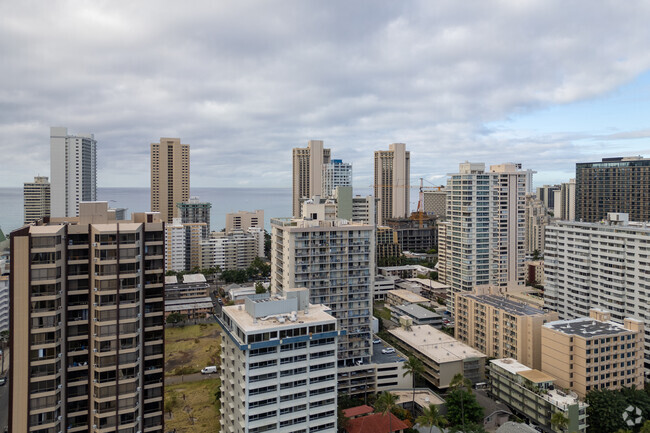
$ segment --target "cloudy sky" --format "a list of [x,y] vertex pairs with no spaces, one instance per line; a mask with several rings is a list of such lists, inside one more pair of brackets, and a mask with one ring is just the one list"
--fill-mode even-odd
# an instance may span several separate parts
[[650,154],[650,2],[521,0],[499,1],[243,1],[124,1],[25,1],[0,3],[0,152],[3,160],[0,187],[19,187],[35,175],[49,175],[49,126],[67,126],[72,133],[93,132],[98,142],[99,186],[149,186],[149,144],[161,137],[179,137],[191,146],[191,186],[290,187],[292,147],[304,147],[309,139],[323,139],[336,157],[353,163],[355,187],[371,185],[373,152],[397,141],[406,143],[412,157],[413,184],[420,176],[437,185],[464,160],[491,163],[513,161],[538,171],[535,184],[569,180],[577,161],[597,160],[604,156]]

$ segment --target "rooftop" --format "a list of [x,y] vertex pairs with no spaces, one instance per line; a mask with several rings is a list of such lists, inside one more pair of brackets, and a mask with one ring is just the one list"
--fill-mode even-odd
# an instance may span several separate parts
[[610,321],[606,322],[599,321],[591,318],[584,317],[576,319],[560,320],[546,323],[543,326],[565,334],[579,336],[585,338],[610,335],[614,335],[631,332],[631,331],[620,325]]
[[523,377],[534,383],[552,382],[555,381],[555,378],[541,371],[533,369],[521,371],[518,374]]
[[445,333],[436,329],[429,325],[420,325],[418,326],[412,326],[410,331],[403,328],[397,328],[389,330],[390,333],[408,345],[416,349],[424,355],[438,363],[458,361],[470,358],[485,358],[486,355],[462,343]]
[[168,312],[178,311],[188,309],[194,309],[213,308],[212,298],[208,297],[202,297],[198,298],[190,298],[170,300],[165,300],[165,311]]
[[483,295],[479,295],[469,293],[460,295],[494,307],[516,316],[533,316],[546,314],[546,312],[540,309],[535,308],[523,303],[511,300],[503,296],[487,294]]
[[402,421],[391,413],[385,414],[372,414],[353,419],[348,422],[346,429],[349,433],[364,433],[393,432],[403,430],[409,428],[409,425]]
[[200,273],[196,273],[198,274],[187,274],[183,276],[183,283],[205,283],[206,279],[204,275]]
[[363,405],[359,406],[353,407],[346,409],[344,409],[343,412],[344,416],[348,418],[356,417],[356,416],[368,414],[373,412],[375,410],[370,406],[366,405]]
[[434,289],[448,289],[450,286],[431,279],[411,278],[407,278],[407,281],[409,281],[417,284],[421,286],[425,286]]
[[[415,393],[415,402],[421,407],[428,407],[431,403],[437,406],[445,404],[445,401],[440,396],[429,389],[425,388],[416,388]],[[411,403],[413,398],[413,389],[407,389],[405,390],[390,390],[390,393],[398,397],[397,404]]]
[[[223,307],[223,312],[229,316],[244,332],[252,332],[276,329],[284,327],[294,326],[305,324],[314,324],[333,321],[337,321],[329,312],[330,308],[320,304],[316,305],[309,304],[308,312],[306,315],[304,310],[296,310],[296,321],[287,320],[283,321],[278,319],[283,315],[279,314],[269,317],[255,318],[249,314],[242,305],[230,306]],[[290,314],[284,314],[285,317]],[[270,300],[267,302],[274,302]]]
[[514,374],[518,374],[523,371],[533,370],[526,366],[511,358],[504,358],[502,359],[496,359],[490,360],[490,363],[495,365],[509,372]]
[[417,319],[430,319],[441,318],[442,316],[423,307],[417,304],[411,304],[407,305],[394,306],[393,308],[410,316]]
[[430,301],[422,296],[407,290],[403,289],[397,289],[393,290],[387,291],[387,295],[391,295],[396,296],[403,299],[408,302],[413,303],[429,303]]

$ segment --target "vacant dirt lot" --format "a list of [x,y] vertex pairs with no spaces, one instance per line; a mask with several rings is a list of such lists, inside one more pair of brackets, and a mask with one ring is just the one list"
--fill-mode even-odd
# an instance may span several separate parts
[[210,324],[201,324],[175,328],[171,327],[166,328],[165,333],[165,375],[172,375],[189,374],[199,372],[203,367],[211,365],[219,365],[220,359],[221,329],[216,323]]
[[169,386],[165,388],[165,431],[175,431],[179,433],[189,432],[198,433],[217,432],[220,428],[220,405],[215,395],[220,385],[219,379],[209,379],[200,381]]

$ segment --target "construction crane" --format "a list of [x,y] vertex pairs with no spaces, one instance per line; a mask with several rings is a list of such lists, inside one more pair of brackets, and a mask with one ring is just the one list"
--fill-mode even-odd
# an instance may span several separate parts
[[403,185],[381,184],[380,185],[374,184],[369,186],[372,188],[410,188],[408,189],[419,188],[419,195],[417,208],[416,212],[411,213],[410,219],[419,221],[419,228],[423,228],[423,222],[425,218],[424,205],[424,191],[441,191],[445,188],[443,185],[439,186],[431,184],[433,186],[423,186],[425,179],[420,177],[420,181],[419,185]]

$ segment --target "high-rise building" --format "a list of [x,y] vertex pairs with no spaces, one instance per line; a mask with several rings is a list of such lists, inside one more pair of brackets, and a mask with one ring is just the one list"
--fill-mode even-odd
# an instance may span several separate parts
[[389,151],[375,151],[374,160],[375,165],[374,172],[374,195],[379,201],[379,207],[377,213],[378,225],[384,225],[387,218],[404,218],[409,216],[410,212],[410,152],[406,151],[406,145],[403,143],[394,143],[389,145]]
[[450,175],[447,185],[447,221],[439,223],[439,281],[452,287],[447,308],[453,313],[454,292],[471,291],[477,285],[493,285],[504,287],[523,285],[525,281],[524,246],[525,224],[524,225],[526,172],[517,169],[514,164],[503,164],[490,167],[490,171],[486,172],[484,163],[460,163],[459,173]]
[[541,344],[542,326],[546,321],[558,320],[557,312],[547,312],[508,298],[504,295],[484,293],[456,293],[455,304],[455,338],[493,358],[513,358],[531,368],[542,369],[542,355]]
[[79,212],[79,203],[83,201],[96,201],[96,175],[97,171],[96,154],[96,141],[93,134],[87,134],[69,135],[66,127],[50,127],[50,182],[51,203],[50,215],[56,217],[76,217]]
[[166,270],[177,271],[188,271],[201,266],[201,244],[205,230],[206,223],[182,223],[180,218],[174,218],[171,224],[166,225],[165,229],[166,237],[166,262],[165,266]]
[[[5,331],[9,329],[10,319],[10,306],[9,302],[10,298],[9,293],[9,275],[0,275],[0,332]],[[0,373],[4,373],[1,370]]]
[[230,270],[245,269],[251,265],[255,258],[264,256],[264,233],[260,228],[252,227],[248,231],[236,230],[229,233],[219,232],[213,232],[209,239],[202,240],[200,245],[201,251],[201,268],[206,269],[213,268],[218,266],[221,270]]
[[189,198],[190,184],[190,147],[186,144],[181,144],[180,138],[161,138],[159,143],[151,143],[151,211],[159,212],[163,221],[168,224],[172,223],[173,219],[179,217],[178,203],[187,202]]
[[252,227],[261,228],[263,231],[265,226],[264,214],[264,210],[255,210],[254,212],[244,211],[240,211],[236,213],[226,213],[226,225],[225,230],[227,234],[237,230],[246,231]]
[[50,184],[47,177],[37,176],[39,177],[34,177],[34,182],[24,182],[24,224],[28,224],[43,218],[50,216]]
[[14,231],[11,235],[11,370],[9,397],[9,432],[69,432],[163,432],[164,296],[164,247],[163,224],[155,213],[134,213],[130,221],[116,221],[106,202],[80,203],[80,217],[51,218],[49,223],[40,222]]
[[526,256],[532,256],[536,252],[542,255],[544,250],[545,228],[549,223],[551,219],[546,208],[543,203],[532,195],[526,195],[525,208],[525,242],[524,247]]
[[650,230],[645,223],[629,223],[627,214],[609,213],[607,223],[587,223],[564,221],[555,221],[546,228],[545,271],[545,307],[558,312],[561,320],[589,316],[590,308],[599,308],[611,312],[611,320],[622,325],[626,316],[643,320],[645,325],[645,364],[646,374],[650,373],[650,314],[647,307],[650,296],[650,286],[648,282],[647,271],[650,267],[650,258],[647,251],[650,246]]
[[284,298],[278,299],[261,296],[245,298],[245,305],[223,307],[217,318],[226,336],[222,341],[221,368],[221,433],[247,432],[290,431],[337,433],[337,343],[345,332],[337,331],[337,321],[326,306],[309,304],[307,291],[303,289],[290,289],[285,287]]
[[323,185],[321,191],[323,196],[328,197],[333,197],[336,187],[352,187],[352,164],[346,163],[339,159],[333,159],[328,163],[322,165],[322,181]]
[[560,185],[560,189],[554,192],[554,217],[558,219],[571,221],[575,220],[575,212],[576,186],[575,179],[570,179],[569,183],[563,183]]
[[182,223],[204,223],[202,234],[203,238],[208,238],[210,231],[210,210],[212,206],[210,202],[201,202],[198,197],[191,197],[189,201],[177,203],[180,218]]
[[547,209],[554,209],[555,204],[554,200],[555,196],[555,192],[561,188],[557,185],[546,185],[537,188],[536,194],[536,198],[542,202]]
[[309,140],[307,148],[293,148],[293,198],[292,211],[294,217],[300,217],[302,209],[302,202],[307,200],[314,196],[323,196],[323,164],[329,164],[331,157],[331,150],[323,147],[323,141],[319,140]]
[[608,213],[628,213],[631,221],[650,221],[650,159],[638,156],[630,157],[602,158],[602,162],[582,163],[576,163],[576,214],[575,219],[579,221],[594,222],[606,219]]
[[423,197],[424,200],[423,205],[423,209],[425,213],[430,215],[434,215],[441,220],[444,220],[446,217],[446,198],[447,192],[443,189],[438,190],[423,190]]
[[[374,274],[374,226],[337,219],[327,219],[317,213],[316,218],[286,219],[279,218],[271,220],[272,230],[272,241],[271,286],[273,291],[282,293],[286,288],[305,287],[309,289],[311,303],[328,305],[337,319],[339,329],[347,333],[339,339],[339,367],[351,366],[357,363],[369,364],[372,351],[370,322],[372,309],[372,291]],[[305,216],[315,213],[306,202],[304,211]]]
[[644,385],[643,352],[644,325],[640,320],[625,318],[622,325],[610,321],[610,313],[599,309],[591,309],[588,317],[547,322],[542,328],[542,371],[556,377],[558,386],[573,390],[583,399],[590,390],[617,389],[635,387],[640,390]]

